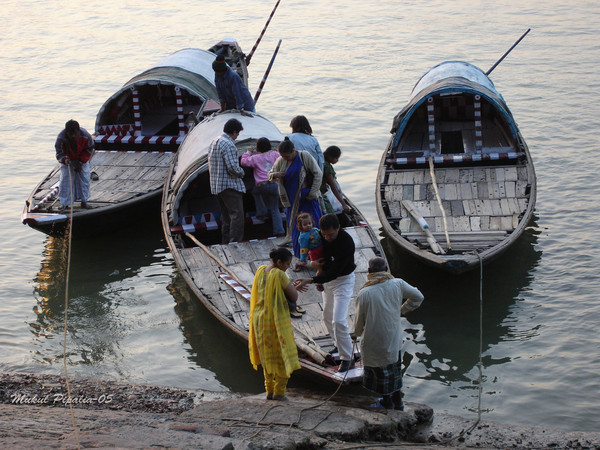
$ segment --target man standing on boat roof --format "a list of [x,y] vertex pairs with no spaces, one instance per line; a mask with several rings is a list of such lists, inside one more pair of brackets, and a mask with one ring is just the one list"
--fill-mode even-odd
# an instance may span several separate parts
[[369,261],[368,280],[361,289],[357,298],[357,309],[352,337],[361,336],[361,355],[364,367],[363,376],[363,387],[383,396],[371,407],[402,410],[404,406],[402,399],[402,362],[401,358],[402,336],[401,316],[420,307],[424,297],[418,289],[390,274],[385,260],[380,257],[374,257]]
[[220,206],[222,225],[221,230],[222,238],[221,243],[238,242],[242,241],[244,232],[243,195],[246,191],[243,179],[245,172],[239,164],[237,149],[235,145],[235,140],[243,129],[242,123],[236,119],[230,119],[225,123],[222,135],[211,143],[208,154],[208,159],[211,193],[216,196]]
[[212,65],[215,75],[215,83],[221,107],[219,112],[232,109],[242,110],[255,112],[255,105],[252,97],[248,89],[239,75],[227,65],[222,55],[218,55]]
[[341,362],[338,372],[344,372],[352,368],[354,362],[353,347],[348,325],[347,316],[355,281],[354,271],[356,267],[354,260],[355,246],[354,241],[350,235],[340,227],[339,220],[335,214],[325,214],[319,221],[320,232],[323,239],[322,259],[311,262],[311,266],[322,270],[322,274],[308,278],[300,278],[293,283],[299,291],[306,284],[312,283],[323,284],[323,318],[325,325],[337,348]]
[[61,173],[59,185],[59,192],[60,208],[63,209],[70,206],[73,200],[81,200],[81,208],[87,208],[87,202],[90,196],[90,174],[89,161],[93,153],[94,147],[94,142],[92,136],[85,129],[81,128],[78,122],[74,120],[70,120],[66,122],[65,127],[58,135],[55,143],[56,158],[61,165]]

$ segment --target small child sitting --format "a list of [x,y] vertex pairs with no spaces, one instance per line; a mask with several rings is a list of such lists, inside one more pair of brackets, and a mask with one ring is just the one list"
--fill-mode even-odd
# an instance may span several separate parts
[[[294,271],[300,271],[302,267],[307,265],[307,260],[309,257],[311,261],[316,261],[322,257],[323,246],[319,228],[315,227],[312,217],[309,213],[300,213],[297,218],[297,227],[300,232],[298,240],[300,247],[300,261],[296,263]],[[316,284],[317,291],[323,291],[323,288],[322,284]],[[317,275],[320,275],[321,269],[317,270]]]

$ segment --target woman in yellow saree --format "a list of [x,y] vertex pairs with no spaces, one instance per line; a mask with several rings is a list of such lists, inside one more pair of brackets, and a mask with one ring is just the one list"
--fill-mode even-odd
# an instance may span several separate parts
[[267,399],[281,400],[285,395],[287,383],[293,371],[301,368],[300,367],[286,295],[294,304],[298,296],[298,292],[284,272],[290,267],[292,259],[290,251],[284,248],[276,248],[270,251],[271,264],[260,266],[256,273],[252,287],[249,326],[249,350],[250,360],[255,370],[259,364],[263,366]]

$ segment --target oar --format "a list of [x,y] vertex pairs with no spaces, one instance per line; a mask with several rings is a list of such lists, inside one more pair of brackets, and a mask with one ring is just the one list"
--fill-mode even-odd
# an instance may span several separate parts
[[421,229],[424,233],[427,241],[431,248],[434,253],[439,254],[445,254],[445,252],[439,244],[431,232],[429,226],[425,220],[417,210],[414,206],[411,201],[407,200],[402,200],[402,204],[407,210],[410,214],[417,222]]
[[269,64],[263,78],[255,95],[254,100],[255,105],[261,93],[267,78],[269,74],[273,64],[275,58],[277,54],[282,41],[281,39],[280,39]]
[[255,44],[250,52],[246,57],[246,65],[249,65],[252,57],[265,32],[278,6],[280,2],[280,0],[278,0],[273,9],[260,35]]
[[430,173],[435,194],[442,216],[446,241],[446,250],[451,250],[451,245],[449,236],[448,232],[448,228],[446,214],[444,209],[443,204],[439,191],[437,184],[436,179],[434,168],[434,158],[429,156],[429,160]]
[[529,28],[505,53],[485,74],[487,76],[491,73],[498,64],[512,51],[529,32],[531,28]]

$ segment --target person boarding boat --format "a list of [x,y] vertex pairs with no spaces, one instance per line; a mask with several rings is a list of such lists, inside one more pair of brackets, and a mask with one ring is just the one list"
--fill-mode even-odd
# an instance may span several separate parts
[[243,195],[246,191],[243,179],[245,173],[238,161],[238,155],[235,140],[243,129],[242,123],[236,119],[229,119],[224,126],[222,135],[211,143],[208,153],[208,164],[210,179],[211,194],[216,195],[220,207],[222,223],[221,233],[222,237],[221,243],[238,242],[242,241],[244,233],[244,220]]
[[312,129],[308,120],[304,115],[298,115],[291,120],[290,125],[292,132],[288,137],[292,142],[297,150],[301,150],[306,151],[314,158],[318,165],[320,170],[323,171],[324,161],[324,157],[318,141],[312,134]]
[[296,225],[296,218],[299,213],[304,212],[311,214],[315,221],[319,220],[322,214],[318,199],[322,178],[322,173],[313,157],[308,152],[296,150],[291,140],[287,136],[278,146],[279,156],[268,175],[270,181],[277,181],[280,199],[282,204],[285,208],[288,237],[291,241],[293,248],[293,253],[296,258],[300,258],[300,247],[298,239],[300,233]]
[[298,357],[297,349],[294,339],[293,328],[287,304],[288,300],[295,304],[298,296],[298,291],[304,290],[293,286],[285,272],[290,266],[292,259],[292,253],[286,248],[275,248],[270,251],[269,256],[272,263],[259,267],[255,275],[252,287],[249,321],[249,353],[251,363],[256,371],[258,365],[262,365],[265,379],[266,399],[271,400],[280,400],[284,399],[287,383],[293,371],[301,368]]
[[297,289],[311,283],[323,284],[323,320],[329,334],[334,340],[341,362],[338,372],[345,372],[351,369],[354,364],[353,346],[350,335],[347,317],[352,294],[354,289],[356,265],[354,261],[355,245],[351,236],[341,227],[336,214],[325,214],[319,221],[320,232],[323,240],[323,257],[317,261],[311,261],[311,266],[321,270],[321,274],[308,278],[299,278],[294,282]]
[[388,273],[386,261],[382,258],[376,257],[369,260],[368,280],[361,289],[357,298],[357,309],[352,337],[361,336],[361,355],[363,362],[363,386],[384,397],[370,406],[377,408],[403,410],[402,391],[402,362],[401,357],[402,335],[401,316],[420,307],[424,297],[418,289]]

